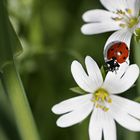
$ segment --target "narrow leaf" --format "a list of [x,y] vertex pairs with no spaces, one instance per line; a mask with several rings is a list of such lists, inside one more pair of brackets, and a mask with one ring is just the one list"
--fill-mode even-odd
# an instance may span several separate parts
[[0,11],[1,9],[0,16],[0,22],[1,20],[0,25],[0,68],[4,67],[6,64],[12,61],[14,56],[15,56],[21,52],[22,48],[18,38],[12,26],[8,17],[8,15],[5,3],[4,2],[6,1],[2,0],[0,2]]
[[104,67],[105,66],[101,66],[100,71],[101,69],[102,76],[104,80],[106,76],[106,71]]
[[81,94],[86,94],[86,92],[82,89],[79,87],[72,87],[74,88],[70,88],[70,90],[76,93]]

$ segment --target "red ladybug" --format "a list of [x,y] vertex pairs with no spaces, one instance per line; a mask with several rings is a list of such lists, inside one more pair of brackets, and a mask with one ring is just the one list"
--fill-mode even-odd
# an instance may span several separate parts
[[127,59],[129,55],[129,51],[127,45],[123,42],[114,42],[116,43],[111,43],[108,50],[107,51],[107,59],[108,61],[106,63],[109,71],[114,71],[119,70],[117,69],[121,66],[119,64],[126,62],[126,58]]

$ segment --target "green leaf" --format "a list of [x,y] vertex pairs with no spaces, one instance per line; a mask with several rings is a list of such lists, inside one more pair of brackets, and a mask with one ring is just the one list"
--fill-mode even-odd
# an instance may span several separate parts
[[82,89],[79,87],[72,87],[74,88],[70,88],[70,90],[76,93],[81,94],[86,94],[86,92]]
[[23,49],[19,39],[9,19],[9,36],[12,49],[13,55],[16,56],[20,55],[23,51]]
[[102,76],[104,80],[106,76],[106,71],[104,67],[105,66],[101,66],[100,71],[101,69]]
[[5,0],[1,0],[0,3],[0,11],[1,9],[0,16],[0,22],[1,20],[0,25],[0,68],[4,67],[6,64],[11,62],[15,56],[21,52],[22,48],[18,38],[12,26],[8,17],[7,11],[6,8],[4,1]]

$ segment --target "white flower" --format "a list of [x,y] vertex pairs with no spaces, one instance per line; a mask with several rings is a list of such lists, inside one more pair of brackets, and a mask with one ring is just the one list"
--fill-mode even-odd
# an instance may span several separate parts
[[100,0],[100,1],[102,4],[107,10],[95,9],[97,10],[90,10],[86,12],[83,16],[83,20],[88,23],[84,25],[83,25],[81,29],[83,33],[88,35],[92,34],[96,34],[111,31],[115,31],[117,32],[113,33],[109,39],[109,42],[118,41],[126,42],[127,45],[130,46],[130,42],[132,35],[135,31],[135,29],[140,27],[140,13],[139,15],[140,9],[140,0]]
[[63,114],[57,121],[57,125],[60,127],[68,127],[81,122],[91,113],[92,113],[89,126],[89,132],[90,140],[101,140],[103,130],[105,140],[116,140],[116,128],[115,121],[124,127],[130,130],[135,131],[140,131],[140,121],[137,119],[140,119],[140,104],[137,103],[116,95],[126,91],[134,84],[139,75],[139,69],[137,65],[130,65],[127,70],[123,75],[117,74],[110,72],[108,72],[103,83],[102,75],[98,66],[94,60],[91,57],[87,56],[85,60],[87,74],[79,62],[73,61],[71,68],[72,74],[76,82],[79,86],[81,88],[89,94],[82,95],[72,98],[62,102],[52,107],[52,111],[56,114],[60,114],[59,115]]

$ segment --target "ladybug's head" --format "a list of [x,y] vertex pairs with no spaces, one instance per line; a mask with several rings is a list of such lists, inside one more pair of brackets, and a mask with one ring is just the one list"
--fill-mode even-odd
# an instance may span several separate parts
[[112,71],[113,72],[118,70],[120,66],[116,60],[117,59],[113,58],[112,59],[106,62],[107,67],[107,71]]

